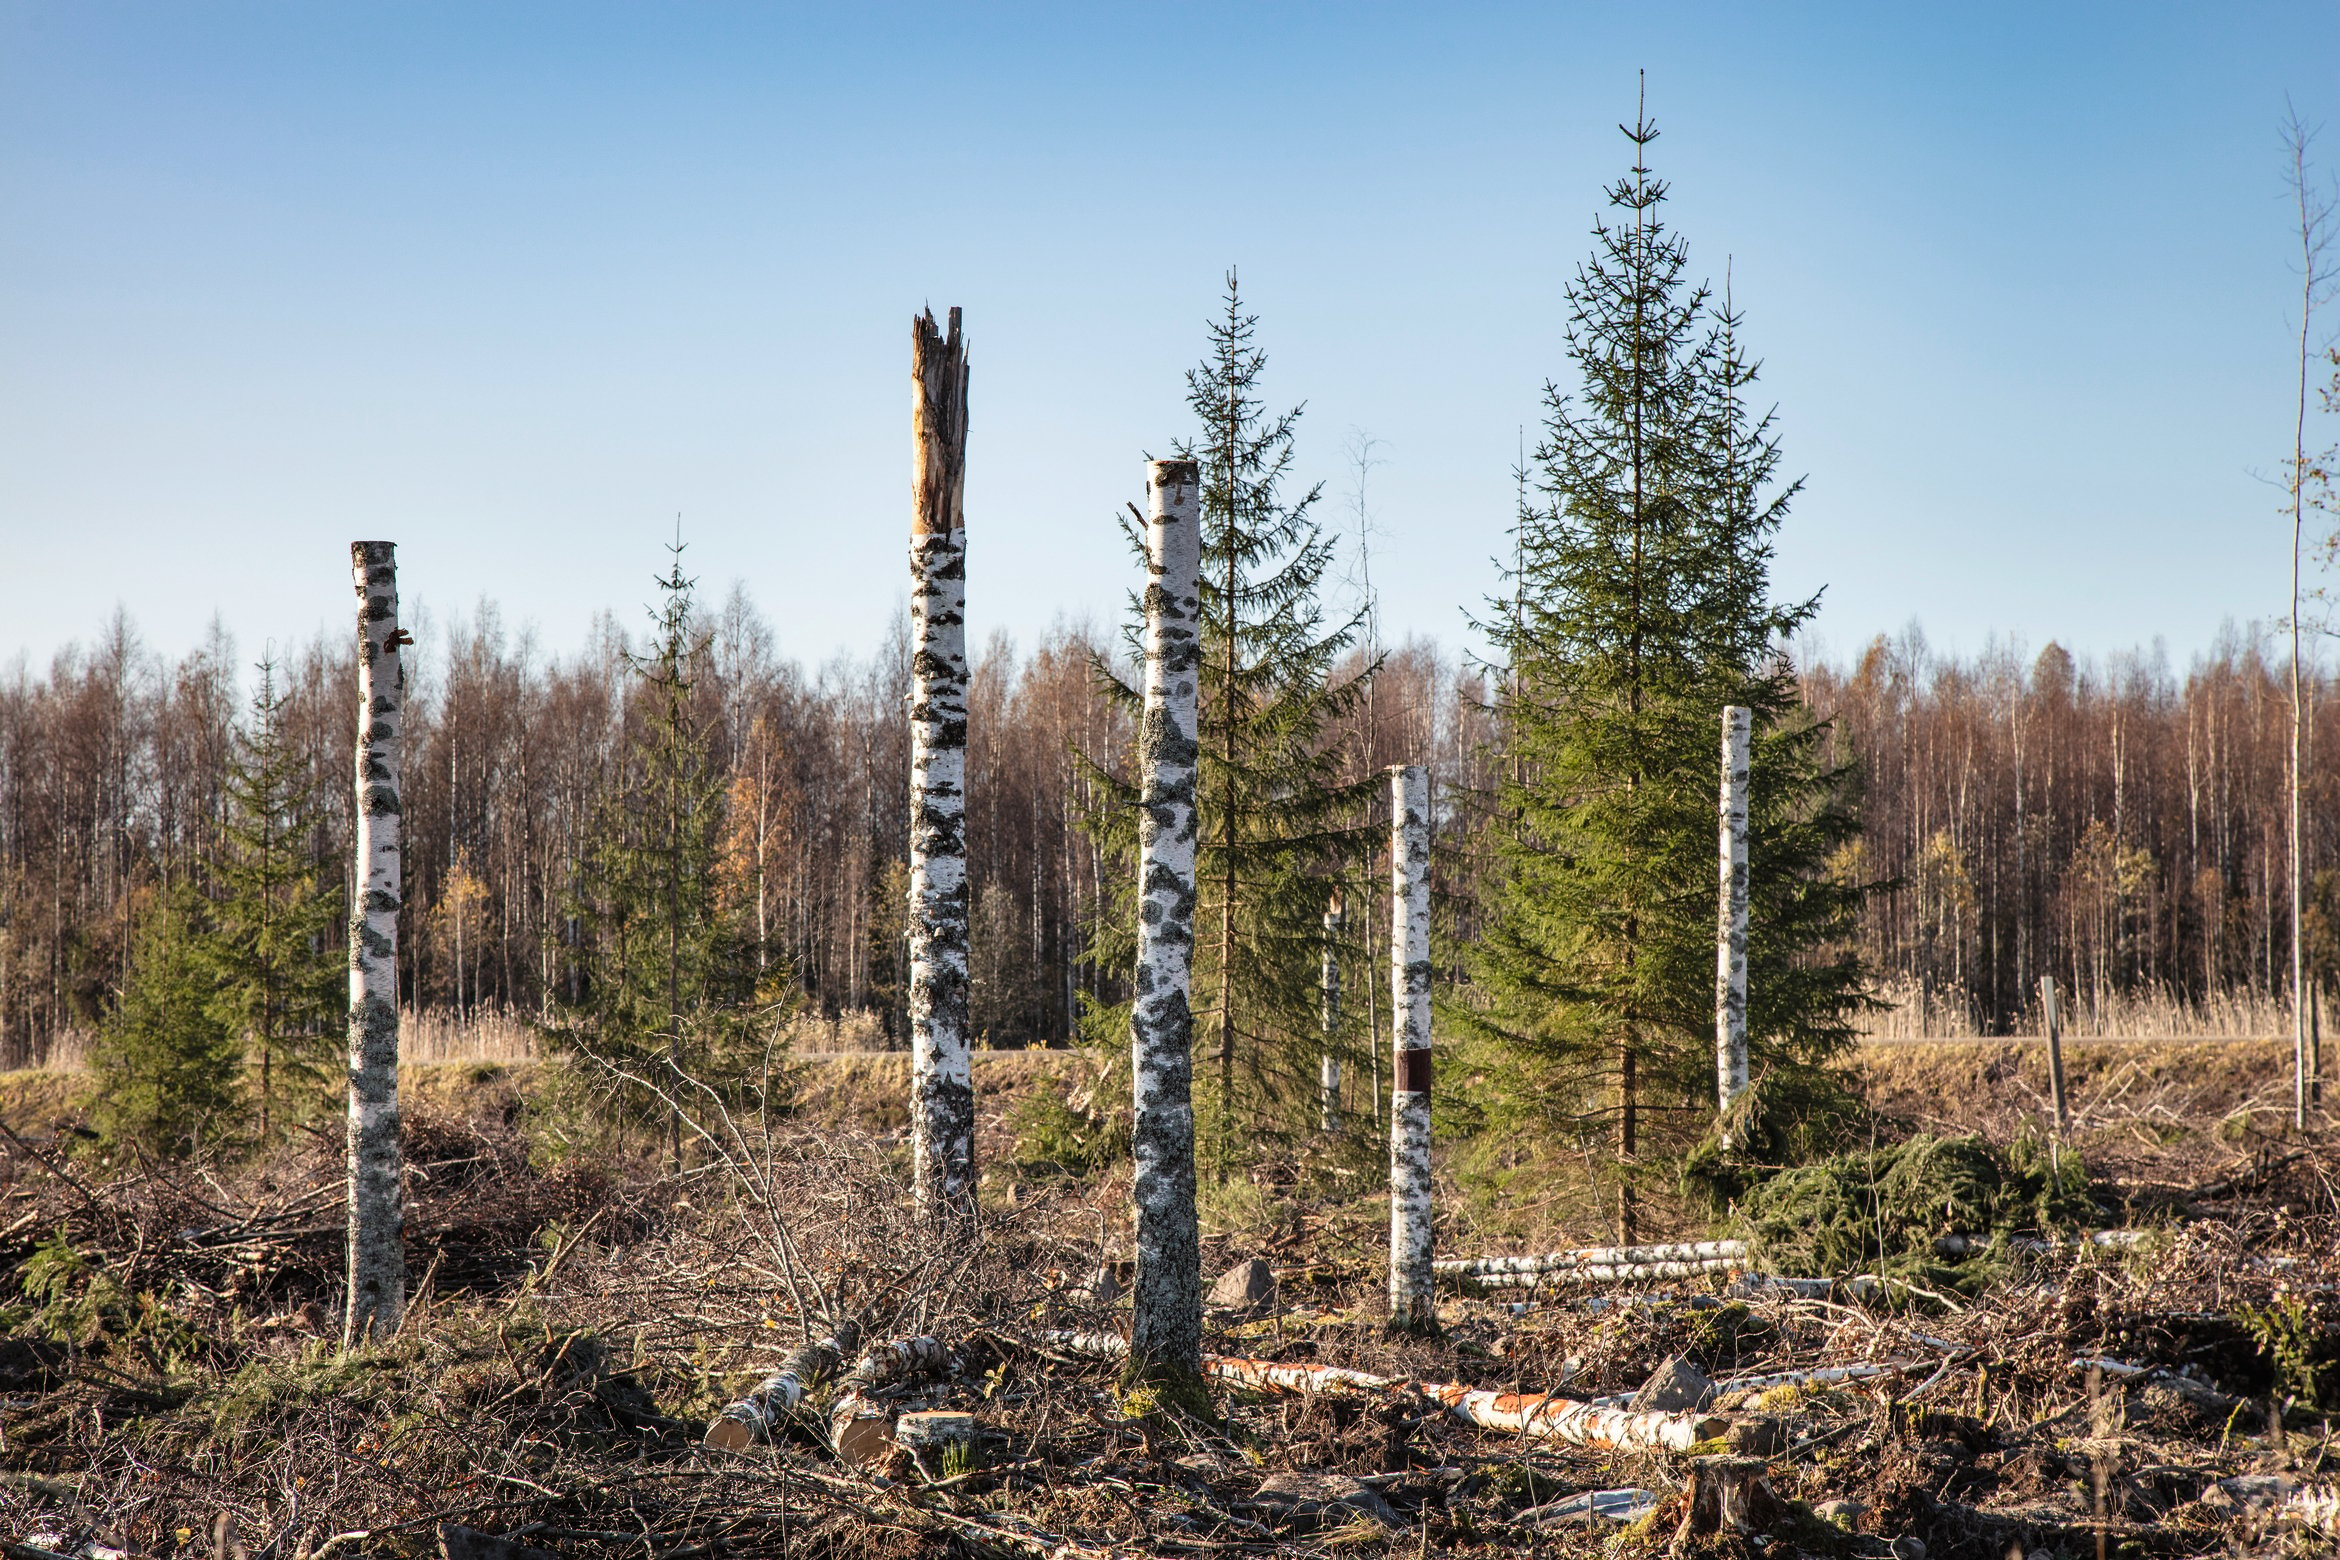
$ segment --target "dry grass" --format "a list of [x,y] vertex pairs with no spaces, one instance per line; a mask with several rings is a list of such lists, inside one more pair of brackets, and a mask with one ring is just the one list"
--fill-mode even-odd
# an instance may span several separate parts
[[[2059,989],[2061,1032],[2071,1038],[2200,1040],[2204,1039],[2265,1039],[2292,1034],[2290,1002],[2257,992],[2226,992],[2199,1002],[2166,991],[2094,993]],[[1872,1040],[1947,1040],[1984,1038],[1975,1012],[1959,993],[1923,992],[1914,980],[1882,982],[1874,994],[1886,1005],[1865,1017],[1860,1026],[1862,1038]],[[2018,1017],[2015,1038],[2044,1035],[2045,1018],[2036,998]]]

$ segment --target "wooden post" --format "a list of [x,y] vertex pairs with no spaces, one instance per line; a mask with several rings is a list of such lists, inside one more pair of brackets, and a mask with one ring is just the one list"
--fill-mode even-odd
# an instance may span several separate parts
[[2060,1021],[2056,984],[2054,977],[2042,977],[2041,990],[2045,1020],[2052,1100],[2059,1138],[2068,1126],[2068,1108],[2061,1046]]
[[342,1347],[354,1348],[395,1335],[405,1304],[401,1135],[398,1084],[397,936],[402,896],[400,738],[405,686],[401,648],[413,641],[399,626],[394,543],[362,540],[350,545],[358,600],[358,705],[354,768],[358,889],[349,928],[350,990],[348,1044],[346,1292]]
[[1192,1083],[1190,984],[1195,900],[1197,688],[1200,666],[1200,475],[1193,459],[1150,462],[1143,711],[1140,735],[1141,786],[1138,948],[1131,1022],[1136,1259],[1131,1344],[1138,1368],[1199,1382],[1201,1367],[1201,1298]]
[[952,308],[945,337],[929,309],[913,319],[913,509],[910,546],[912,639],[909,931],[913,1173],[918,1203],[929,1211],[972,1212],[976,1187],[973,1159],[974,1113],[969,1051],[968,916],[964,781],[966,736],[965,541],[963,514],[968,368],[958,309]]
[[1334,889],[1322,920],[1324,938],[1321,959],[1321,972],[1323,1049],[1320,1064],[1320,1127],[1327,1135],[1339,1132],[1341,1125],[1341,1101],[1342,1063],[1337,1049],[1341,1002],[1341,978],[1337,943],[1343,920],[1343,903],[1340,889]]
[[2310,983],[2308,991],[2309,1053],[2309,1098],[2311,1104],[2320,1104],[2322,1091],[2321,1039],[2320,1026],[2322,984],[2320,979]]
[[1420,766],[1400,765],[1387,770],[1391,785],[1393,1086],[1390,1149],[1390,1299],[1393,1328],[1426,1332],[1436,1327],[1432,1256],[1430,963],[1429,956],[1429,803],[1426,771]]
[[1748,840],[1751,710],[1732,705],[1723,709],[1719,834],[1719,887],[1715,1021],[1718,1110],[1727,1111],[1734,1099],[1750,1085],[1746,1010],[1749,871]]

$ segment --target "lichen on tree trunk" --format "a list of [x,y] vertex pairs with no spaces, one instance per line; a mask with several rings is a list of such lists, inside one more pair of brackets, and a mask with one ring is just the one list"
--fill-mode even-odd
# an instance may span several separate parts
[[1141,789],[1138,952],[1131,1020],[1136,1277],[1133,1294],[1132,1351],[1137,1367],[1177,1380],[1200,1381],[1201,1329],[1199,1234],[1197,1223],[1190,988],[1195,903],[1197,684],[1200,662],[1200,519],[1198,466],[1192,459],[1150,463],[1143,710],[1140,737]]
[[1431,1063],[1429,927],[1429,805],[1427,775],[1421,766],[1401,765],[1388,770],[1391,785],[1393,1090],[1390,1150],[1390,1302],[1393,1327],[1422,1332],[1437,1327],[1433,1287],[1430,1099]]
[[971,1212],[974,1204],[973,1105],[969,1051],[968,899],[964,791],[967,681],[963,503],[968,371],[958,309],[953,308],[946,338],[929,310],[913,319],[912,669],[909,924],[909,1024],[911,1039],[914,1182],[921,1205],[932,1211]]
[[1722,711],[1721,778],[1719,812],[1719,896],[1717,938],[1716,1025],[1718,1108],[1727,1112],[1733,1100],[1749,1086],[1750,1072],[1747,1032],[1748,842],[1751,710],[1731,705]]
[[343,1339],[345,1349],[392,1336],[402,1320],[405,1302],[401,1134],[398,1092],[397,933],[402,891],[399,743],[405,687],[401,646],[412,641],[399,627],[394,543],[362,540],[351,545],[354,581],[358,599],[358,715],[355,754],[357,897],[350,920],[349,1094],[347,1120],[347,1287]]

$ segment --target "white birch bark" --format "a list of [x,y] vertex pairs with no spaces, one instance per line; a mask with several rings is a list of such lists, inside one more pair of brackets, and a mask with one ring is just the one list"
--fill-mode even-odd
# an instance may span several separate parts
[[402,892],[400,769],[399,745],[405,687],[401,647],[412,640],[399,627],[394,543],[362,540],[351,547],[358,614],[358,713],[355,757],[357,894],[349,930],[350,982],[348,1041],[346,1306],[342,1342],[346,1349],[391,1337],[400,1325],[405,1305],[401,1134],[398,1089],[397,939]]
[[1338,939],[1343,920],[1342,900],[1336,890],[1323,917],[1324,939],[1321,970],[1323,1050],[1320,1065],[1320,1126],[1326,1134],[1340,1131],[1342,1064],[1337,1050],[1341,1000],[1341,975],[1338,954]]
[[953,308],[945,338],[929,310],[913,320],[913,402],[912,637],[909,931],[914,1184],[920,1204],[931,1211],[971,1212],[974,1199],[973,1108],[968,1031],[968,894],[965,837],[966,654],[963,498],[968,374],[959,311]]
[[1437,1273],[1476,1277],[1497,1274],[1544,1273],[1591,1267],[1630,1266],[1658,1262],[1716,1259],[1745,1259],[1748,1248],[1744,1240],[1722,1239],[1718,1240],[1588,1248],[1549,1253],[1502,1257],[1444,1259],[1433,1264]]
[[1163,460],[1149,464],[1144,700],[1140,738],[1141,786],[1138,952],[1131,1022],[1136,1275],[1133,1293],[1132,1348],[1147,1366],[1191,1376],[1200,1371],[1201,1299],[1192,1088],[1190,981],[1195,898],[1197,685],[1200,663],[1200,517],[1198,465],[1193,460]]
[[1420,766],[1402,765],[1388,769],[1391,786],[1393,1083],[1390,1152],[1390,1302],[1393,1325],[1410,1330],[1436,1327],[1432,1256],[1430,967],[1429,960],[1429,803],[1426,771]]
[[1734,705],[1723,709],[1719,835],[1719,888],[1715,1024],[1718,1108],[1727,1111],[1734,1099],[1750,1085],[1747,1033],[1748,840],[1751,710]]
[[732,1451],[743,1450],[759,1440],[771,1440],[780,1423],[801,1404],[808,1390],[834,1371],[841,1358],[856,1346],[860,1334],[857,1326],[848,1320],[829,1336],[807,1344],[784,1362],[783,1367],[740,1401],[730,1404],[710,1425],[705,1437],[706,1445]]

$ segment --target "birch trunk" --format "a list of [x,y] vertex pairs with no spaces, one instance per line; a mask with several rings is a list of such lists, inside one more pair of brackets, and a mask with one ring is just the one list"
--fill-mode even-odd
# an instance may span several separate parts
[[402,1321],[405,1302],[401,1140],[398,1092],[397,941],[402,882],[399,743],[405,685],[401,647],[412,642],[399,626],[394,543],[362,540],[351,547],[358,612],[358,714],[355,756],[357,896],[350,922],[349,1090],[347,1113],[347,1285],[343,1348],[389,1339]]
[[1431,1081],[1428,794],[1426,771],[1420,766],[1402,765],[1388,769],[1391,784],[1393,1089],[1390,1149],[1390,1301],[1393,1327],[1428,1331],[1436,1326],[1432,1257],[1431,1135],[1430,1100]]
[[966,652],[963,500],[968,372],[959,311],[953,308],[945,338],[929,310],[913,320],[913,508],[911,544],[913,661],[909,931],[914,1183],[920,1204],[930,1211],[972,1212],[974,1194],[973,1115],[968,1026],[968,897],[965,839]]
[[1734,1099],[1750,1085],[1747,1031],[1748,841],[1751,710],[1732,705],[1722,711],[1722,764],[1719,831],[1719,894],[1715,1016],[1718,1110],[1727,1111]]
[[1324,939],[1321,971],[1323,1050],[1320,1066],[1320,1128],[1327,1134],[1336,1134],[1341,1127],[1341,1103],[1342,1063],[1338,1052],[1341,994],[1338,939],[1343,920],[1342,898],[1336,889],[1323,918]]
[[1144,701],[1140,738],[1141,784],[1138,951],[1131,1022],[1136,1275],[1133,1296],[1132,1347],[1140,1366],[1194,1379],[1200,1372],[1201,1304],[1192,1087],[1190,982],[1195,900],[1197,685],[1200,663],[1200,520],[1198,464],[1190,460],[1165,460],[1149,465]]

